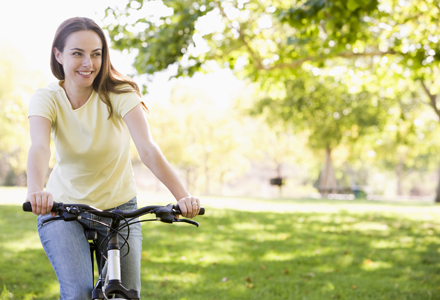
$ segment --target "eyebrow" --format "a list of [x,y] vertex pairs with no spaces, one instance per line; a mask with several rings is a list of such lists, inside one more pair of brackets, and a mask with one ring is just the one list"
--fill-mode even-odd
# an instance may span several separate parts
[[[78,48],[72,48],[69,50],[75,50],[85,52],[85,50]],[[96,48],[96,49],[91,52],[93,52],[98,51],[103,49],[100,48]]]

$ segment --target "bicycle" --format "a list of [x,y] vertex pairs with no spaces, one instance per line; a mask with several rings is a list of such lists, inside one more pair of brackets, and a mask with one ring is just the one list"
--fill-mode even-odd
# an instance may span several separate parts
[[[94,263],[93,258],[94,252],[99,250],[106,261],[104,265],[100,261],[100,270],[103,270],[100,275],[94,286],[92,293],[92,300],[108,300],[110,296],[117,296],[120,298],[110,298],[116,300],[128,299],[129,300],[139,300],[140,296],[138,291],[133,289],[129,290],[123,286],[121,281],[120,256],[120,250],[125,246],[129,247],[128,241],[129,231],[129,226],[136,223],[151,221],[159,221],[171,224],[175,222],[188,223],[192,225],[199,226],[198,222],[187,219],[177,219],[174,215],[182,215],[178,205],[169,204],[165,206],[146,206],[137,210],[126,212],[122,211],[117,207],[110,211],[103,211],[87,205],[81,204],[66,204],[54,202],[51,212],[57,212],[57,216],[43,221],[43,225],[49,222],[61,220],[67,222],[80,220],[80,213],[91,213],[97,216],[111,218],[110,226],[100,221],[89,219],[88,220],[101,224],[108,227],[108,233],[101,245],[97,246],[98,232],[93,229],[87,229],[82,223],[78,222],[84,227],[87,240],[89,241],[92,261],[92,272],[94,273],[93,267]],[[137,218],[148,213],[155,213],[156,219],[134,220]],[[32,212],[32,207],[30,202],[25,202],[22,209],[26,212]],[[126,238],[118,232],[128,226],[128,232]],[[107,248],[107,257],[105,257],[102,249],[105,245]],[[203,215],[206,211],[202,206],[198,215]],[[124,240],[123,246],[119,246],[119,237]],[[105,270],[106,275],[104,279],[101,277]]]

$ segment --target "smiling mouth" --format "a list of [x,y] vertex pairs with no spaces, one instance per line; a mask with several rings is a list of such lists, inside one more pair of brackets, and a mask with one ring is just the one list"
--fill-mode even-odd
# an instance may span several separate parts
[[78,71],[78,73],[82,75],[87,76],[91,75],[93,72],[94,71],[84,72]]

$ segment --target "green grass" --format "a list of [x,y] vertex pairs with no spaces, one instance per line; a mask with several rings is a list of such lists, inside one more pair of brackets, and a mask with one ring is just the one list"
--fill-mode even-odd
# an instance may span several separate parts
[[[142,299],[217,299],[375,299],[440,299],[440,207],[432,204],[396,203],[373,203],[365,201],[345,201],[230,199],[206,199],[207,216],[197,218],[201,225],[198,229],[185,224],[173,225],[157,223],[143,223],[144,236],[142,262]],[[18,205],[0,205],[0,300],[11,299],[9,293],[13,294],[13,299],[58,299],[58,287],[56,278],[41,246],[36,232],[34,215],[22,213]]]

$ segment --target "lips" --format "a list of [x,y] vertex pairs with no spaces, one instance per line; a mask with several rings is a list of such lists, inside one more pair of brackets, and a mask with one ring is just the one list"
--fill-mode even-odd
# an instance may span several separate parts
[[88,78],[92,77],[92,76],[94,72],[95,71],[77,71],[77,72],[80,76],[84,78]]

